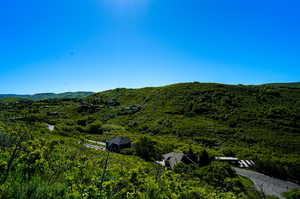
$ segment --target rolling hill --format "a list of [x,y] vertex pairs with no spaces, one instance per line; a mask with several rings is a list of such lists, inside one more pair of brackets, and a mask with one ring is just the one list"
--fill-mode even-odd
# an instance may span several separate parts
[[[120,183],[136,182],[137,177],[148,183],[150,174],[142,175],[146,171],[153,171],[157,177],[158,170],[157,165],[149,162],[148,155],[156,160],[163,154],[171,152],[183,152],[195,157],[200,157],[209,159],[218,156],[236,157],[245,160],[253,160],[255,164],[254,170],[279,178],[300,183],[300,88],[285,87],[270,85],[250,86],[192,82],[194,83],[182,83],[159,87],[150,87],[138,89],[130,89],[120,88],[97,93],[78,99],[64,99],[37,101],[22,100],[17,103],[0,103],[0,120],[6,128],[15,132],[15,127],[22,129],[26,126],[31,134],[27,145],[31,147],[35,146],[37,150],[32,154],[30,147],[27,154],[20,157],[46,157],[53,150],[53,157],[44,167],[39,164],[48,161],[40,161],[32,168],[51,168],[49,174],[58,173],[59,181],[53,180],[68,188],[72,176],[80,176],[76,181],[72,180],[73,184],[84,184],[81,180],[82,176],[87,178],[87,185],[94,174],[89,175],[88,172],[103,168],[104,158],[108,156],[101,151],[94,155],[96,159],[103,158],[99,163],[91,158],[94,151],[85,148],[73,141],[93,140],[100,141],[105,141],[119,135],[130,137],[134,142],[133,148],[123,151],[119,154],[112,154],[109,164],[109,183],[116,183],[115,187],[119,187]],[[169,175],[176,175],[177,181],[188,185],[188,189],[194,186],[199,187],[206,186],[208,191],[219,189],[225,191],[236,190],[237,198],[258,198],[249,193],[241,183],[245,181],[234,175],[222,176],[230,171],[229,165],[213,162],[208,166],[181,165],[173,171],[161,170]],[[153,181],[156,187],[171,187],[169,180],[174,177],[167,177],[168,182],[166,186],[160,186],[161,181]],[[132,167],[121,169],[128,164],[123,161],[136,165],[138,169]],[[6,187],[14,187],[15,178],[13,177]],[[48,124],[54,125],[56,130],[49,132],[47,128]],[[61,172],[61,165],[67,165],[68,172]],[[80,162],[84,163],[79,168],[90,168],[82,171],[75,166]],[[43,172],[44,178],[43,182],[48,182],[48,172]],[[56,140],[50,143],[44,148],[46,141],[50,138]],[[250,194],[250,197],[239,197],[239,194]],[[41,176],[40,170],[36,169],[36,177]],[[141,147],[142,154],[137,152],[136,146]],[[27,164],[32,159],[20,159]],[[150,165],[142,171],[143,167],[140,163]],[[124,174],[125,169],[136,173]],[[14,175],[21,176],[18,172],[14,171]],[[145,183],[136,183],[138,187]],[[42,155],[34,155],[42,151]],[[54,165],[51,160],[58,161]],[[125,180],[123,176],[131,176]],[[33,170],[28,170],[30,176]],[[161,189],[158,193],[165,193]],[[46,96],[52,94],[42,94]],[[117,170],[111,168],[121,168]]]
[[[53,93],[42,93],[31,95],[27,95],[9,94],[0,94],[0,100],[2,97],[2,101],[7,101],[7,100],[10,101],[14,99],[16,100],[21,98],[24,99],[28,99],[36,101],[40,100],[51,99],[63,99],[61,98],[68,99],[83,98],[93,94],[93,92],[85,92],[81,91],[79,92],[71,92],[57,93],[59,94]],[[5,100],[5,99],[3,100],[3,98],[8,98]]]
[[276,83],[266,84],[264,85],[269,85],[277,87],[287,87],[296,88],[300,88],[300,82],[292,82],[288,83]]

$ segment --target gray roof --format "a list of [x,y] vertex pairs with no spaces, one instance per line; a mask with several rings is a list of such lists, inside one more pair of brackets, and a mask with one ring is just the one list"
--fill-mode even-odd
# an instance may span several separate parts
[[180,152],[171,152],[163,155],[163,159],[167,160],[168,159],[173,158],[177,158],[175,159],[180,160],[186,155],[184,153]]
[[172,169],[173,168],[174,168],[175,165],[181,162],[182,162],[182,160],[185,156],[185,154],[181,152],[173,152],[163,155],[163,157],[166,163],[167,161],[168,163]]
[[114,144],[119,145],[129,144],[131,143],[131,139],[129,137],[123,136],[118,136],[113,139],[107,142],[110,144]]

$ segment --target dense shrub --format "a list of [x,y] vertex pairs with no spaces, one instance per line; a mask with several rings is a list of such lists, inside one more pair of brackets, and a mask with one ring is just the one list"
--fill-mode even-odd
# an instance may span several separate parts
[[103,127],[102,129],[103,124],[99,121],[97,120],[87,125],[86,130],[88,133],[95,134],[102,134],[103,132]]
[[276,177],[281,179],[288,180],[294,180],[299,182],[300,180],[300,164],[298,159],[298,162],[296,158],[296,162],[292,162],[294,160],[292,158],[290,161],[291,163],[290,163],[283,165],[281,162],[272,160],[273,159],[261,159],[256,161],[256,166],[255,164],[256,170],[257,170],[268,175]]
[[288,199],[299,199],[300,197],[300,190],[292,190],[292,191],[284,193],[283,195]]
[[226,180],[228,178],[233,178],[237,176],[235,172],[228,164],[215,161],[210,164],[210,165],[203,167],[199,168],[195,173],[195,175],[199,177],[201,179],[209,184],[213,185],[213,186],[226,188],[227,187]]
[[134,143],[134,147],[135,153],[138,157],[139,156],[144,159],[149,161],[152,160],[159,159],[159,155],[157,151],[156,145],[157,143],[150,138],[146,136],[140,137],[138,141]]
[[58,124],[55,128],[54,133],[56,133],[63,136],[71,137],[77,135],[78,135],[79,132],[77,131],[76,127],[72,125],[62,124]]

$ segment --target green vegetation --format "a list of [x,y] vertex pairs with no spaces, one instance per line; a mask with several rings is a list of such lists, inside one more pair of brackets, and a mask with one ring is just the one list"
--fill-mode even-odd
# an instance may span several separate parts
[[146,160],[151,161],[151,160],[153,161],[159,159],[160,159],[160,157],[157,151],[157,147],[155,147],[156,143],[156,142],[150,139],[149,137],[143,136],[136,142],[134,147],[135,151],[135,154]]
[[64,92],[66,93],[61,93],[57,94],[53,93],[42,93],[33,95],[29,97],[29,99],[34,100],[38,100],[55,99],[70,99],[83,98],[89,96],[93,94],[92,92]]
[[98,122],[97,120],[87,125],[86,130],[87,128],[86,132],[92,134],[102,134],[103,132],[103,127],[102,129],[103,124],[99,121]]
[[93,92],[64,92],[66,93],[61,93],[57,94],[53,93],[42,93],[31,95],[26,95],[4,94],[0,94],[0,99],[1,101],[5,101],[9,100],[12,101],[12,100],[16,101],[22,99],[35,100],[33,101],[52,99],[70,99],[83,98],[89,96],[93,94]]
[[[300,89],[270,85],[252,86],[212,84],[203,84],[195,82],[171,85],[163,87],[136,89],[117,89],[99,93],[80,99],[50,99],[38,101],[25,100],[0,102],[0,198],[187,198],[264,198],[264,195],[254,190],[250,181],[237,175],[229,165],[213,161],[213,156],[234,156],[244,159],[251,159],[255,161],[257,170],[273,176],[300,182]],[[83,142],[87,139],[101,141],[110,139],[118,135],[128,135],[133,141],[133,149],[121,149],[121,155],[87,148],[76,141]],[[183,152],[193,159],[201,160],[199,163],[185,165],[180,163],[172,170],[165,169],[153,162],[164,154],[172,151]],[[55,131],[48,130],[48,124],[55,125]]]
[[292,191],[284,193],[282,194],[288,199],[299,199],[300,197],[300,190],[292,190]]
[[267,85],[275,86],[280,87],[287,87],[296,88],[300,88],[300,82],[294,82],[290,83],[280,83],[266,84]]

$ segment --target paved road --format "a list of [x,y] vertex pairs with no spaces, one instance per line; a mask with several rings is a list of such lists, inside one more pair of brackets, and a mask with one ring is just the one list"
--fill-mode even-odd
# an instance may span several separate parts
[[291,182],[285,181],[271,177],[268,176],[260,173],[248,170],[238,168],[234,168],[237,173],[238,174],[242,176],[246,177],[252,180],[255,185],[256,189],[260,190],[259,191],[263,190],[264,193],[268,195],[273,195],[278,197],[282,199],[284,199],[284,198],[281,194],[281,193],[289,191],[291,189],[300,189],[300,186],[296,184]]

